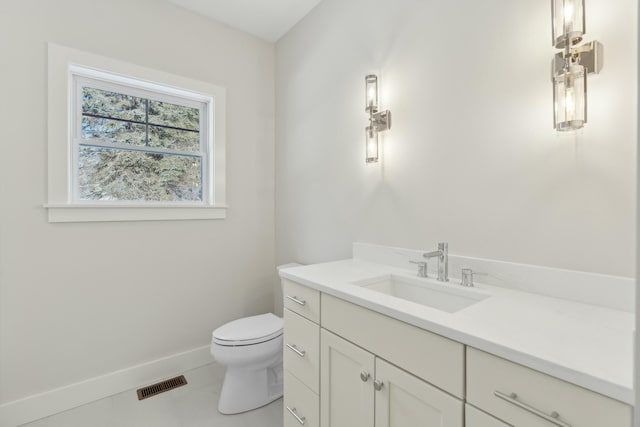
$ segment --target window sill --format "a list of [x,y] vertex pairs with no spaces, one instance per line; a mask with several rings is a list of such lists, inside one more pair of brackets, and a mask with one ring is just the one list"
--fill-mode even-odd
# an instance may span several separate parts
[[125,221],[150,221],[173,220],[191,220],[224,219],[226,215],[227,206],[213,206],[157,205],[143,205],[139,204],[123,205],[105,205],[91,203],[93,204],[49,204],[43,205],[48,211],[48,222],[52,223],[69,222],[102,222]]

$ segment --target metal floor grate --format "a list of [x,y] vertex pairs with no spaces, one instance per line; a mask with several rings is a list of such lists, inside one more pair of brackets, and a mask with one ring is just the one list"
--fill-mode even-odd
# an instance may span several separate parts
[[159,394],[187,384],[186,378],[182,375],[180,376],[165,380],[161,382],[141,388],[137,390],[138,400],[142,400]]

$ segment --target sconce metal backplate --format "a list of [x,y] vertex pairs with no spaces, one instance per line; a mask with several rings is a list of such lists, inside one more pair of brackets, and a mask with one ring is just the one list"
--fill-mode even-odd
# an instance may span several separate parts
[[386,111],[381,111],[373,113],[370,115],[371,126],[375,128],[376,131],[382,131],[390,129],[391,125],[391,114],[389,110],[384,110]]
[[[570,54],[578,57],[578,63],[587,69],[588,74],[599,74],[603,66],[604,50],[603,45],[597,41],[593,41],[572,49],[571,47]],[[566,63],[565,58],[566,52],[560,52],[555,55],[552,64],[552,80],[553,77],[562,73]]]

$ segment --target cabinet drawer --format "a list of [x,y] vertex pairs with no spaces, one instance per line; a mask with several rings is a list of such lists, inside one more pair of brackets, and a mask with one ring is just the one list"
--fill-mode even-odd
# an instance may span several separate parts
[[[518,426],[547,427],[568,425],[575,427],[627,426],[631,424],[631,407],[623,403],[547,375],[472,348],[467,347],[467,401],[477,407],[503,420],[507,423]],[[544,418],[545,414],[551,414],[555,412],[559,414],[558,423]],[[516,398],[508,397],[515,392]],[[498,397],[496,393],[501,393],[502,398]]]
[[316,323],[320,323],[320,292],[291,281],[287,279],[282,279],[283,283],[283,287],[284,307]]
[[323,293],[322,298],[322,327],[331,331],[446,391],[463,399],[464,387],[464,345],[381,314]]
[[465,405],[465,427],[510,427],[510,426],[483,412],[469,405]]
[[289,372],[284,371],[284,427],[297,427],[301,425],[308,427],[319,427],[319,400],[318,395],[313,392]]
[[316,393],[319,393],[320,335],[320,329],[318,325],[285,308],[284,313],[285,324],[284,329],[284,346],[283,350],[284,364],[284,368],[290,372]]

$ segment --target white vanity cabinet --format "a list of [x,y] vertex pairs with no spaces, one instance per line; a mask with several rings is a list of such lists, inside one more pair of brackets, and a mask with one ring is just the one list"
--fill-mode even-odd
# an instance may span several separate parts
[[[443,391],[412,374],[415,368],[424,375],[442,379],[434,370],[424,369],[425,360],[432,358],[445,360],[451,355],[457,366],[443,383],[456,390],[457,380],[462,378],[463,362],[461,345],[399,321],[322,293],[321,303],[321,427],[404,427],[408,426],[443,427],[463,427],[463,401]],[[381,357],[380,352],[404,369],[395,366]],[[429,352],[424,350],[424,344],[430,346]],[[450,366],[449,359],[445,365]]]
[[284,427],[310,426],[333,427],[578,427],[626,427],[631,425],[632,408],[624,403],[479,350],[326,293],[283,279],[285,302],[284,365],[285,370]]

